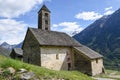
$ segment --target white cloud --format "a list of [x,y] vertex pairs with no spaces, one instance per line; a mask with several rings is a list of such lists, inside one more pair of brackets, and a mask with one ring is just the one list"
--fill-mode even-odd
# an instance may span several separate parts
[[100,18],[104,15],[109,15],[115,12],[113,11],[115,10],[111,10],[113,9],[112,5],[111,7],[108,7],[103,10],[106,11],[102,14],[92,11],[88,11],[79,13],[76,15],[75,14],[75,18],[79,19],[88,20],[95,20]]
[[53,25],[54,29],[55,28],[59,26],[60,25],[54,24]]
[[34,7],[35,7],[36,4],[39,4],[43,2],[43,0],[0,0],[0,15],[1,17],[12,18],[17,17],[26,13],[27,12],[28,12]]
[[77,32],[79,32],[83,30],[82,26],[81,28],[80,25],[76,22],[62,22],[58,24],[53,24],[52,30],[63,32],[65,32],[69,34],[69,35],[73,35],[71,34],[76,31]]
[[102,17],[102,15],[93,11],[89,12],[85,12],[79,13],[76,15],[75,14],[75,18],[79,19],[88,20],[95,20]]
[[0,38],[1,42],[4,42],[5,41],[10,44],[17,44],[21,42],[22,41],[23,41],[26,31],[27,27],[25,26],[29,26],[28,25],[20,21],[16,21],[12,19],[3,19],[1,20],[0,21]]
[[110,7],[105,8],[105,11],[111,10],[113,7],[112,6]]

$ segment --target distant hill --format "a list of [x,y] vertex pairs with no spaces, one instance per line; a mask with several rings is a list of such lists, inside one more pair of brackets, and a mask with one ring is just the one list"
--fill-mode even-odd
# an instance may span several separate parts
[[18,43],[20,44],[11,45],[6,42],[3,42],[0,46],[9,50],[12,50],[14,48],[21,48],[23,43],[24,42]]
[[18,44],[13,48],[22,48],[23,42],[22,42]]
[[0,46],[0,54],[2,55],[9,56],[9,55],[13,48],[21,48],[23,43],[23,42],[20,43],[15,45],[11,45],[6,42],[3,42]]
[[94,50],[95,50],[105,56],[104,58],[105,60],[104,59],[104,64],[108,67],[119,67],[120,69],[120,9],[119,9],[111,15],[107,16],[103,16],[103,17],[97,20],[92,24],[90,25],[85,29],[81,32],[77,34],[74,36],[73,36],[76,40],[85,45],[93,49]]
[[11,45],[6,42],[3,42],[0,46],[9,50],[13,50],[11,49],[13,48],[17,45]]
[[9,56],[10,51],[0,46],[0,55]]

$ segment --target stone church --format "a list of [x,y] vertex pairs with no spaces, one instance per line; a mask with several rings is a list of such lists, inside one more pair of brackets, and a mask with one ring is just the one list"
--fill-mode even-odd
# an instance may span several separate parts
[[40,10],[39,9],[38,16],[38,29],[36,28],[28,28],[23,44],[22,48],[23,50],[23,61],[28,63],[44,67],[49,69],[58,70],[77,70],[84,73],[92,76],[97,75],[104,72],[103,60],[103,56],[94,51],[87,47],[81,44],[67,34],[62,32],[52,31],[50,29],[50,11],[44,4]]

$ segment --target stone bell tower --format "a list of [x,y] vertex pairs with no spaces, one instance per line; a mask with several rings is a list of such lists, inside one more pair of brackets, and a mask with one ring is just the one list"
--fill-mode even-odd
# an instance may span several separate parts
[[46,7],[45,3],[39,11],[38,14],[38,29],[46,30],[50,30],[50,10]]

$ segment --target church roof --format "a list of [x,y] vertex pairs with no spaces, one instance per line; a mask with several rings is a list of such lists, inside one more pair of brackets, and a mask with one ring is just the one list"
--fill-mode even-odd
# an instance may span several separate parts
[[40,10],[39,9],[38,13],[42,10],[44,10],[50,12],[50,10],[46,7],[45,3]]
[[20,48],[15,48],[12,50],[14,50],[16,54],[21,55],[23,55],[23,50]]
[[86,46],[82,45],[79,47],[74,47],[74,48],[82,53],[89,58],[92,59],[102,58],[103,56],[91,49]]
[[36,38],[40,45],[55,46],[80,46],[81,44],[71,37],[65,33],[61,32],[52,31],[37,29],[33,28],[29,28],[29,29],[33,34],[35,38]]

